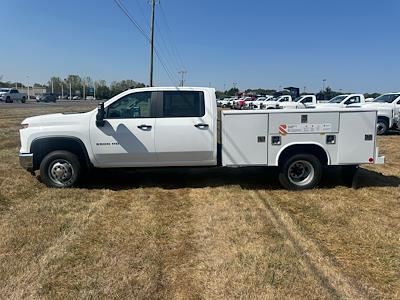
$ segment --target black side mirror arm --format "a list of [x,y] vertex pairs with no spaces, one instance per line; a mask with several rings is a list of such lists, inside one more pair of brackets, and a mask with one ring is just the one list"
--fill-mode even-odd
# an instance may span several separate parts
[[96,117],[96,126],[99,127],[103,127],[105,122],[104,123],[105,113],[104,104],[102,101],[98,106],[98,111]]

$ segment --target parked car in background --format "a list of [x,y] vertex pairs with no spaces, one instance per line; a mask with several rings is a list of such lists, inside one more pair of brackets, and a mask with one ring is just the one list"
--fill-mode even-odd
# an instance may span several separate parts
[[245,105],[246,102],[254,100],[254,97],[246,96],[248,97],[241,98],[238,100],[234,102],[234,108],[237,109],[242,109],[246,106]]
[[45,93],[47,94],[42,94],[44,95],[40,97],[37,101],[38,102],[44,102],[46,103],[53,102],[55,103],[57,98],[56,97],[54,94],[50,93]]
[[[380,135],[386,134],[389,129],[400,129],[400,92],[396,93],[387,93],[382,95],[378,97],[372,102],[363,103],[363,107],[368,108],[376,109],[378,113],[377,128],[377,133]],[[350,105],[351,107],[357,105]]]
[[23,103],[25,103],[27,98],[27,94],[23,93],[20,93],[17,89],[13,88],[1,88],[0,91],[0,101],[4,101],[7,103],[11,103],[15,101],[20,101]]
[[292,102],[292,97],[289,95],[282,95],[282,96],[265,101],[262,103],[260,109],[272,109],[281,108],[281,105],[284,103],[288,102]]
[[74,96],[73,95],[72,100],[79,100],[82,99],[78,96]]
[[260,109],[263,103],[272,99],[273,99],[273,96],[269,95],[265,95],[267,96],[262,96],[257,98],[257,99],[251,101],[247,101],[245,104],[245,108],[248,109]]
[[223,98],[225,99],[218,100],[217,103],[218,106],[224,108],[229,106],[229,102],[233,99],[231,98]]
[[29,98],[30,99],[35,100],[38,98],[34,95],[30,95]]

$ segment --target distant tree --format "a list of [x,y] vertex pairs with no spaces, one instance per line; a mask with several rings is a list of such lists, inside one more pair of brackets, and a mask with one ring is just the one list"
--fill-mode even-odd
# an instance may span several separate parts
[[216,91],[216,95],[217,99],[222,99],[227,97],[226,91],[224,92],[220,91]]
[[374,98],[374,99],[380,96],[382,94],[378,93],[367,93],[363,95],[365,96],[363,97],[368,98]]
[[239,94],[239,89],[237,88],[232,88],[229,90],[224,92],[224,94],[231,97],[237,95],[238,92]]
[[64,81],[67,86],[68,90],[69,88],[70,83],[71,85],[72,95],[75,95],[77,92],[80,96],[80,92],[82,89],[82,80],[80,76],[78,75],[68,75],[68,76]]
[[128,89],[144,87],[145,85],[142,83],[137,82],[133,80],[123,80],[121,81],[113,81],[110,86],[111,97],[112,97]]
[[53,90],[55,94],[61,94],[61,86],[64,82],[63,81],[60,77],[53,77],[55,76],[51,77],[49,81],[48,82],[47,88],[47,92],[52,92],[52,87],[53,85]]
[[106,81],[104,80],[100,80],[95,82],[94,83],[96,90],[96,98],[99,99],[109,99],[111,96],[110,88],[107,85]]

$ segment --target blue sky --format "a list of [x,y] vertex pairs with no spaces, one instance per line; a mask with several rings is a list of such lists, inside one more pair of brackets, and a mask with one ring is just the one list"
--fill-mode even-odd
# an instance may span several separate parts
[[[328,85],[337,90],[360,92],[400,91],[400,0],[248,0],[244,1],[222,0],[161,0],[161,6],[171,31],[167,29],[161,10],[157,7],[156,18],[158,49],[172,75],[175,85],[179,77],[177,71],[184,68],[188,71],[187,85],[206,86],[211,85],[219,89],[231,87],[237,81],[239,88],[275,88],[291,85],[317,92],[322,86],[322,79],[326,78]],[[0,60],[0,74],[4,80],[28,82],[46,82],[51,75],[65,77],[70,73],[109,81],[127,79],[132,79],[148,83],[149,44],[112,0],[34,0],[0,0],[3,30]],[[150,9],[147,0],[121,0],[141,26],[148,32]],[[171,81],[156,59],[155,76],[155,85],[172,85]],[[174,54],[174,44],[180,55]]]

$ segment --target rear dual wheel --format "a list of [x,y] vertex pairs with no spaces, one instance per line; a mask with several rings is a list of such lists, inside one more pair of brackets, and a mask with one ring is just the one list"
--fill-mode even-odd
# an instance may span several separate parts
[[280,168],[279,179],[280,182],[283,187],[289,190],[302,190],[314,188],[318,185],[321,179],[322,175],[322,166],[320,160],[316,156],[309,154],[297,154],[285,160]]

